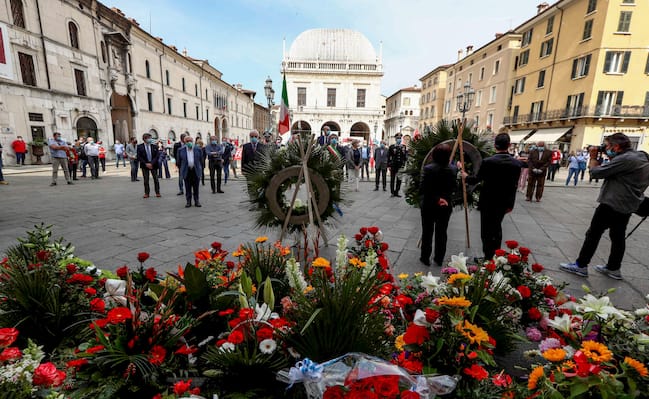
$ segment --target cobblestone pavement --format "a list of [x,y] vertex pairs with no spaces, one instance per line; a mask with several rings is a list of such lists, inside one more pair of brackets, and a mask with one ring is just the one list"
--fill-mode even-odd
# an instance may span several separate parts
[[[42,222],[53,225],[54,237],[63,237],[74,245],[78,256],[92,261],[99,267],[113,270],[124,264],[137,265],[136,254],[142,251],[149,252],[153,258],[146,263],[161,270],[175,270],[177,265],[192,261],[194,250],[208,247],[212,241],[221,241],[226,249],[233,251],[240,243],[250,241],[260,235],[268,235],[272,240],[279,237],[278,231],[255,228],[253,214],[249,211],[245,196],[243,179],[233,179],[223,186],[225,194],[210,194],[209,185],[201,187],[202,208],[184,208],[184,196],[177,196],[177,174],[161,181],[162,198],[142,199],[143,189],[142,182],[130,182],[128,170],[110,164],[100,180],[81,179],[71,186],[66,185],[60,174],[58,186],[50,187],[50,166],[4,167],[3,172],[10,185],[0,186],[0,253],[16,242],[16,237],[24,235],[26,230]],[[591,266],[589,278],[584,278],[559,271],[559,263],[575,260],[595,206],[599,184],[582,182],[576,187],[564,187],[565,168],[558,173],[555,183],[548,182],[542,203],[526,202],[520,193],[515,208],[504,220],[504,239],[515,239],[532,250],[532,258],[546,267],[546,272],[558,282],[567,281],[571,293],[580,296],[582,283],[590,286],[594,292],[603,292],[611,288],[617,290],[611,295],[616,305],[629,309],[645,305],[644,297],[649,291],[649,222],[643,223],[627,241],[626,254],[622,268],[623,282],[598,274]],[[439,274],[439,269],[425,267],[419,263],[418,241],[420,233],[419,211],[405,203],[402,198],[391,198],[388,192],[373,192],[374,183],[362,181],[359,192],[348,190],[349,204],[341,207],[344,214],[328,232],[331,246],[321,249],[321,254],[333,257],[336,237],[342,233],[351,237],[360,226],[377,225],[383,230],[386,242],[390,245],[389,255],[395,273],[425,271]],[[471,248],[466,248],[463,211],[452,214],[448,234],[447,258],[460,252],[473,256],[481,255],[478,211],[469,211]],[[603,264],[608,256],[609,240],[604,236],[592,264]],[[629,230],[642,219],[632,215]]]

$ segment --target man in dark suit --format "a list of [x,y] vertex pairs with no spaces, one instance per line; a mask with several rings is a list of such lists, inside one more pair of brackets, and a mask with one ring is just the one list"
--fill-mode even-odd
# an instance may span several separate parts
[[500,248],[502,240],[502,222],[506,213],[512,212],[515,202],[516,194],[522,163],[507,152],[510,144],[510,136],[506,133],[500,133],[495,138],[496,154],[491,157],[484,159],[476,176],[468,176],[466,180],[468,184],[476,184],[481,181],[483,182],[478,205],[480,211],[481,227],[481,238],[485,260],[492,259],[496,250]]
[[199,183],[202,177],[204,167],[203,166],[204,158],[202,149],[197,146],[194,146],[193,140],[191,136],[185,136],[184,146],[178,150],[178,157],[181,166],[180,170],[180,174],[184,181],[185,189],[186,204],[185,207],[191,207],[191,201],[193,196],[195,207],[201,207],[199,199]]
[[535,194],[536,202],[540,202],[543,194],[546,174],[552,160],[552,151],[545,148],[545,143],[542,141],[538,141],[536,149],[532,150],[528,156],[529,175],[528,180],[528,185],[526,195],[526,201],[531,201],[534,194]]
[[242,170],[244,174],[247,172],[246,170],[248,166],[254,164],[260,152],[264,150],[265,146],[259,142],[259,134],[257,130],[252,130],[249,135],[250,139],[249,143],[244,144],[242,154]]
[[151,174],[154,181],[154,188],[156,197],[160,197],[160,188],[157,170],[159,157],[158,150],[158,146],[153,143],[152,135],[149,132],[142,135],[143,143],[137,146],[137,159],[142,170],[144,185],[144,190],[145,192],[143,198],[149,198],[150,190],[149,179]]
[[176,143],[174,143],[173,150],[173,157],[174,157],[179,174],[179,182],[178,180],[179,191],[177,195],[182,195],[184,194],[183,189],[183,180],[180,174],[180,168],[181,166],[179,162],[178,155],[178,151],[184,144],[184,140],[187,134],[183,133],[180,136],[180,141]]
[[388,154],[388,167],[390,171],[390,184],[392,197],[402,197],[399,193],[402,180],[398,177],[399,170],[405,166],[407,155],[407,149],[402,143],[402,134],[398,132],[395,136],[395,143],[389,147]]
[[375,173],[376,171],[375,180],[375,187],[374,191],[379,191],[379,181],[381,177],[382,180],[383,191],[386,191],[386,179],[388,159],[388,150],[385,141],[381,141],[380,145],[375,149],[374,153]]

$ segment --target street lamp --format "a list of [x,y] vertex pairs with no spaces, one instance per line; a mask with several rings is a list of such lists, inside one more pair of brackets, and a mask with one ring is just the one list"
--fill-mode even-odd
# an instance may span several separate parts
[[[456,97],[457,103],[457,109],[462,115],[459,126],[457,142],[460,154],[461,171],[464,172],[464,161],[463,142],[462,137],[465,126],[465,114],[471,107],[475,94],[474,90],[467,81],[463,87],[463,91],[458,93]],[[462,173],[463,202],[465,214],[466,234],[467,248],[470,248],[470,239],[468,219],[468,208],[465,173]],[[454,147],[452,156],[454,156],[455,149]]]
[[403,111],[400,112],[399,121],[399,133],[402,134],[402,130],[403,122],[405,118],[404,113]]
[[268,109],[269,113],[268,130],[270,132],[272,128],[272,107],[274,104],[273,100],[274,98],[274,90],[272,87],[272,80],[269,75],[265,82],[264,91],[265,94],[268,102]]
[[464,123],[465,113],[471,108],[475,95],[475,90],[471,87],[469,82],[467,81],[463,87],[463,91],[459,93],[456,97],[457,103],[457,109],[462,115],[462,123]]
[[375,121],[374,126],[374,139],[372,145],[376,145],[377,139],[378,121]]

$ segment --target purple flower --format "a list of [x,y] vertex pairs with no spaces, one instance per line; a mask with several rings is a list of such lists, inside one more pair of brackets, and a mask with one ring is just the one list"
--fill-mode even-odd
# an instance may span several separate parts
[[559,348],[563,347],[562,346],[559,340],[555,338],[547,338],[543,340],[542,340],[539,345],[539,351],[544,352],[550,349]]
[[443,270],[440,271],[445,274],[454,274],[458,273],[458,270],[454,268],[450,267],[449,267],[441,269]]
[[533,327],[528,327],[526,330],[526,335],[528,339],[534,342],[538,342],[541,341],[542,337],[543,337],[542,334],[537,328]]

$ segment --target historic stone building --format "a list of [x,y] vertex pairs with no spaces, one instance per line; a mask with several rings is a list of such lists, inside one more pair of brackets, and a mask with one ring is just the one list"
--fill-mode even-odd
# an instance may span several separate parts
[[368,141],[382,138],[383,116],[381,90],[381,81],[383,74],[382,58],[363,34],[349,29],[314,29],[303,32],[293,41],[288,52],[284,51],[282,67],[286,77],[289,105],[293,115],[291,131],[310,131],[318,135],[324,126],[341,135],[343,141],[353,137]]
[[[205,60],[194,59],[141,29],[136,21],[128,18],[119,10],[109,8],[95,0],[3,0],[0,5],[0,141],[6,149],[5,159],[15,156],[8,145],[19,134],[32,143],[45,140],[58,130],[69,142],[80,136],[92,136],[102,141],[110,148],[116,139],[122,140],[148,132],[161,139],[177,140],[183,131],[197,137],[212,134],[243,138],[252,127],[254,93],[227,83],[221,79],[221,73]],[[48,161],[46,148],[44,161]]]
[[426,131],[442,119],[443,110],[446,90],[447,70],[451,65],[441,65],[429,72],[419,79],[421,84],[419,129],[422,132]]
[[386,109],[385,122],[386,140],[391,144],[396,133],[401,133],[405,137],[412,138],[418,130],[420,114],[420,101],[421,89],[417,87],[407,87],[399,90],[386,99]]

